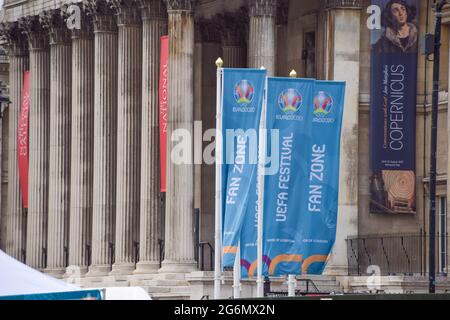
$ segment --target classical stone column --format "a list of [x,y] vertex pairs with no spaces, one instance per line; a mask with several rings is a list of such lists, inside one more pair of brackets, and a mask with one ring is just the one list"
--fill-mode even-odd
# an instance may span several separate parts
[[9,90],[10,94],[9,117],[8,164],[8,190],[6,220],[6,252],[11,256],[20,261],[25,262],[26,236],[26,210],[23,209],[22,198],[19,185],[17,150],[17,134],[20,112],[23,81],[23,74],[29,67],[27,43],[17,22],[15,23],[8,23],[2,26],[1,31],[2,35],[7,42],[7,47],[9,59]]
[[29,127],[29,203],[27,221],[27,238],[26,255],[26,263],[33,268],[42,269],[46,267],[47,249],[47,223],[48,201],[49,136],[50,118],[50,54],[48,46],[48,38],[41,26],[37,15],[19,19],[19,23],[25,31],[29,41],[30,59],[30,104]]
[[336,241],[326,268],[326,273],[331,274],[343,275],[347,274],[347,249],[345,240],[349,236],[356,236],[358,232],[358,140],[359,105],[360,32],[360,17],[361,13],[358,1],[354,1],[352,5],[339,1],[330,1],[327,23],[331,31],[328,46],[330,61],[328,61],[328,79],[346,81],[345,105],[342,128],[340,154],[340,174],[337,230]]
[[93,193],[92,248],[91,266],[89,266],[89,275],[105,275],[110,271],[113,260],[114,229],[115,223],[116,157],[117,111],[117,78],[118,58],[117,27],[115,18],[104,0],[90,0],[85,2],[86,8],[94,23],[94,42],[95,52],[94,63],[95,67],[94,92],[94,158]]
[[288,70],[288,50],[286,50],[288,43],[288,26],[289,2],[283,2],[277,7],[276,28],[276,37],[275,35],[277,45],[275,49],[276,55],[276,71],[275,76],[285,77],[287,76],[291,70]]
[[118,71],[118,111],[117,134],[117,184],[116,207],[116,228],[115,261],[112,272],[114,274],[127,274],[134,270],[136,257],[136,245],[139,239],[139,216],[141,140],[142,59],[142,30],[139,10],[135,2],[121,0],[109,0],[117,15],[118,33],[118,56],[120,61]]
[[70,215],[69,250],[69,265],[79,266],[81,273],[87,272],[88,262],[88,250],[91,246],[92,211],[93,191],[93,170],[94,124],[94,77],[95,73],[94,58],[94,37],[91,20],[83,16],[80,29],[72,29],[72,85],[71,162]]
[[50,79],[51,83],[50,98],[50,143],[49,166],[49,190],[48,213],[48,255],[46,272],[54,274],[63,274],[68,260],[68,237],[70,198],[70,153],[71,131],[71,49],[70,34],[60,10],[51,10],[43,12],[40,16],[41,22],[48,31],[50,40]]
[[273,76],[275,73],[275,59],[276,55],[275,34],[275,30],[277,7],[277,0],[249,0],[249,11],[250,21],[249,34],[248,63],[250,68],[259,68],[263,66],[267,69],[268,75]]
[[[193,10],[194,0],[166,0],[169,18],[168,26],[170,51],[169,66],[169,99],[168,136],[167,185],[165,228],[165,256],[160,272],[188,272],[194,270],[196,266],[194,252],[193,225],[193,207],[194,195],[192,134],[193,136],[193,95],[194,29]],[[183,159],[171,159],[171,153],[176,145],[180,149],[180,143],[185,153]],[[172,141],[172,134],[178,138]]]
[[160,36],[166,33],[167,23],[167,12],[162,0],[140,0],[140,6],[143,23],[142,79],[142,95],[141,172],[140,207],[140,220],[139,261],[136,265],[136,273],[156,272],[159,267],[159,241],[162,233],[160,229],[161,221],[160,189],[159,142],[159,101],[158,97],[159,79]]
[[220,31],[222,43],[222,54],[224,63],[224,67],[231,68],[242,68],[246,67],[247,61],[247,57],[246,38],[248,34],[248,15],[247,11],[241,10],[239,12],[227,13],[220,15],[218,20],[220,24]]

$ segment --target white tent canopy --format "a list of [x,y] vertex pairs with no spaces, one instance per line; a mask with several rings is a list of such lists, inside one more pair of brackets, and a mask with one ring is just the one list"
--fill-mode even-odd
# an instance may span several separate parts
[[16,260],[2,251],[0,249],[0,296],[23,295],[45,293],[76,291],[82,290],[81,289],[73,285],[46,275]]

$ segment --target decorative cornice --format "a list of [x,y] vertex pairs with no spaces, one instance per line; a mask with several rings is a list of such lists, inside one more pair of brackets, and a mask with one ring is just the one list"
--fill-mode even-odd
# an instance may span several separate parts
[[136,0],[107,0],[109,5],[117,17],[117,22],[118,26],[141,26],[141,19],[139,9],[135,1]]
[[95,32],[117,32],[117,27],[116,18],[113,12],[106,1],[107,0],[84,0],[83,5],[87,15],[92,19],[93,24]]
[[44,50],[48,48],[49,43],[48,36],[44,29],[43,29],[41,24],[39,20],[39,16],[29,16],[18,19],[18,23],[20,28],[26,36],[29,42],[29,50]]
[[325,7],[328,9],[348,8],[361,8],[362,6],[361,1],[359,0],[326,0]]
[[268,16],[275,17],[277,13],[277,0],[249,0],[249,14],[251,17],[262,16]]
[[141,16],[143,20],[167,20],[167,9],[165,3],[161,0],[137,0],[138,5],[141,11]]
[[170,13],[170,11],[193,11],[197,0],[164,0],[167,6],[167,9]]
[[19,26],[18,22],[8,22],[0,24],[0,39],[6,42],[3,46],[6,49],[9,56],[24,56],[28,54],[27,40],[25,36]]
[[66,25],[67,13],[66,11],[58,9],[53,9],[51,10],[43,11],[39,16],[40,21],[43,27],[43,28],[47,30],[50,38],[50,44],[66,44],[70,43],[70,32]]

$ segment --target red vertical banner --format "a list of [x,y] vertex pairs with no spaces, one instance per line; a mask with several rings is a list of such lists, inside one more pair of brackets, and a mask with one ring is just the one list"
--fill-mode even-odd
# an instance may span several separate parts
[[161,39],[160,66],[159,93],[159,122],[160,144],[160,175],[161,179],[160,184],[161,192],[166,192],[166,171],[167,149],[167,128],[168,106],[168,79],[169,47],[169,40],[168,36],[162,36]]
[[20,189],[22,193],[23,208],[28,208],[28,170],[29,148],[29,120],[30,98],[30,71],[25,71],[23,77],[23,86],[21,98],[21,103],[17,137],[17,153],[18,159],[19,181]]

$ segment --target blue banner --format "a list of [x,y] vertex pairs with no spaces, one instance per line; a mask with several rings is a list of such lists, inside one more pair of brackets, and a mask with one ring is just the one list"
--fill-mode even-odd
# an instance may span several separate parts
[[256,275],[257,261],[257,243],[258,221],[258,186],[259,174],[252,184],[250,189],[249,204],[246,211],[241,232],[240,243],[240,253],[241,257],[240,261],[241,269],[241,278],[248,278]]
[[267,98],[267,129],[279,129],[280,141],[280,166],[278,174],[265,177],[264,189],[263,268],[264,275],[276,276],[288,274],[321,274],[335,240],[338,202],[340,139],[344,100],[345,83],[339,82],[317,81],[305,79],[291,79],[269,78]]
[[222,181],[222,210],[223,232],[222,236],[223,256],[223,267],[233,267],[239,241],[243,221],[249,202],[250,194],[254,193],[251,189],[255,184],[257,173],[258,134],[259,129],[266,73],[266,70],[248,69],[223,69],[222,123],[223,150]]

